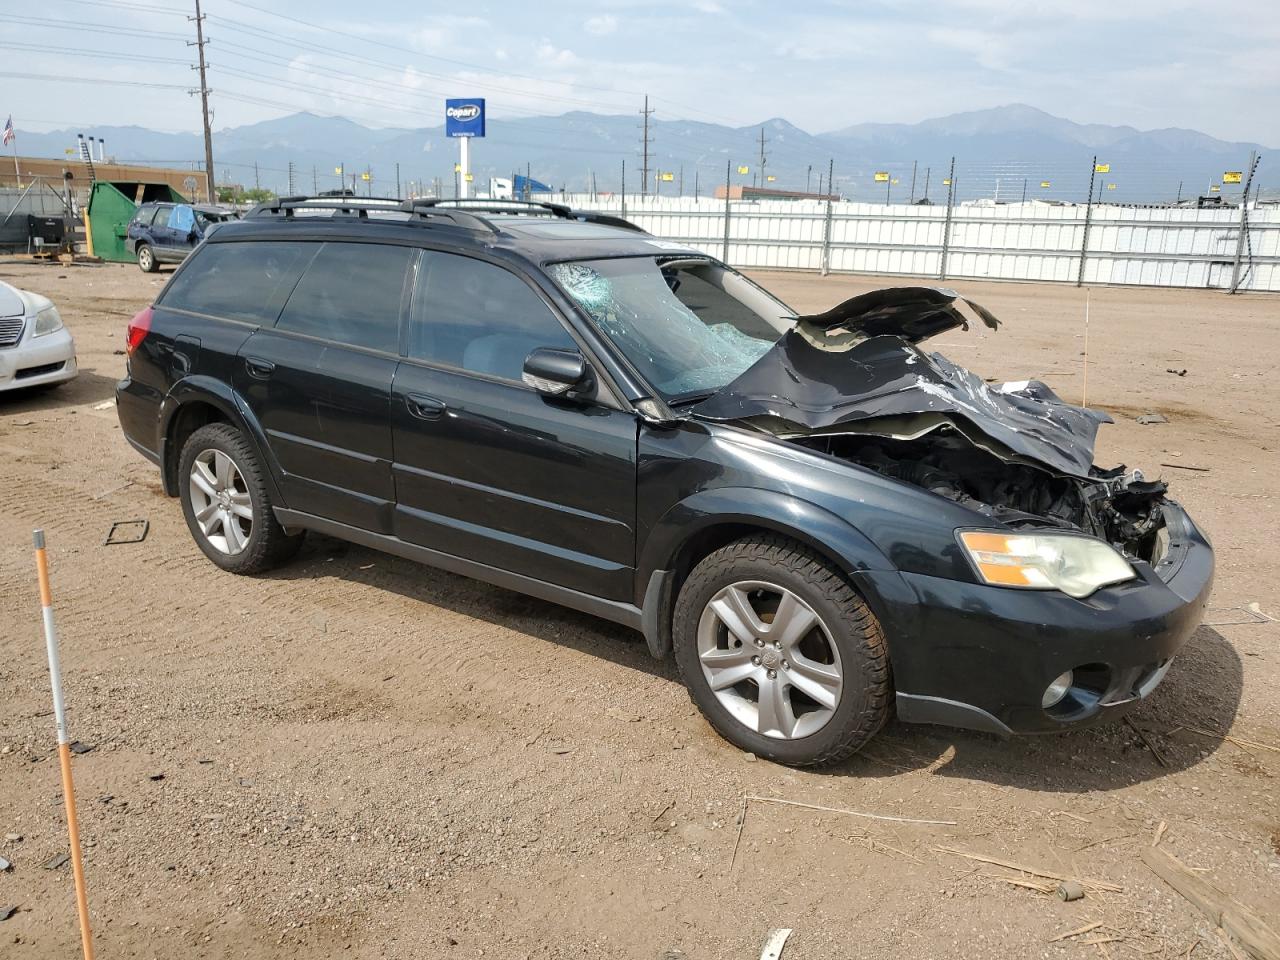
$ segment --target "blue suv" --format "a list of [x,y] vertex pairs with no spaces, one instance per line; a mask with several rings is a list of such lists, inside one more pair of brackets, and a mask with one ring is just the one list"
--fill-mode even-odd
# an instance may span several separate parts
[[161,263],[180,263],[208,235],[214,225],[237,218],[236,214],[216,207],[174,203],[145,203],[139,207],[127,228],[126,247],[136,258],[141,271],[149,273],[157,272]]

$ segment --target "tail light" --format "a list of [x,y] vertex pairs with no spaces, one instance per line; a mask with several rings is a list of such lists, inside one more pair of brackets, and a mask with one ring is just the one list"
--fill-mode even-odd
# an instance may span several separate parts
[[150,330],[153,311],[151,307],[146,307],[132,318],[128,326],[126,337],[126,354],[131,357],[142,343]]

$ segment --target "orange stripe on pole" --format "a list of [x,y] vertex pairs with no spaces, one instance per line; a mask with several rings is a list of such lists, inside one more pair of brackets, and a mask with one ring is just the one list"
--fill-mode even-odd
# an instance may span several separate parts
[[59,747],[59,753],[75,889],[84,960],[95,960],[90,929],[86,887],[81,852],[79,831],[71,766],[71,754],[69,744],[63,742]]
[[42,607],[52,607],[51,590],[48,572],[48,566],[46,550],[43,546],[36,549],[36,559],[39,587]]

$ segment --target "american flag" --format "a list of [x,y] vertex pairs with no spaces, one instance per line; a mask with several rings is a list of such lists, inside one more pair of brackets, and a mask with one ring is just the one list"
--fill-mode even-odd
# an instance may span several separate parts
[[3,145],[8,145],[14,141],[16,137],[11,115],[8,118],[3,131]]

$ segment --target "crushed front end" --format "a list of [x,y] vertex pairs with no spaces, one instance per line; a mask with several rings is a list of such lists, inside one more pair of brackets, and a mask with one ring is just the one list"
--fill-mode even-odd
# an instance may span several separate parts
[[1168,499],[1166,485],[1120,466],[1105,469],[1092,463],[1097,429],[1112,418],[1100,411],[1068,404],[1040,381],[992,384],[917,343],[938,333],[968,324],[961,304],[992,330],[999,324],[989,313],[950,290],[917,287],[882,290],[845,302],[825,314],[801,318],[756,365],[693,411],[700,417],[737,423],[938,495],[971,510],[973,525],[955,530],[957,551],[972,562],[973,582],[926,576],[905,568],[877,585],[894,667],[899,717],[1007,733],[1047,731],[1096,721],[1149,694],[1165,675],[1175,653],[1197,625],[1212,582],[1213,556],[1207,541],[1180,506]]

